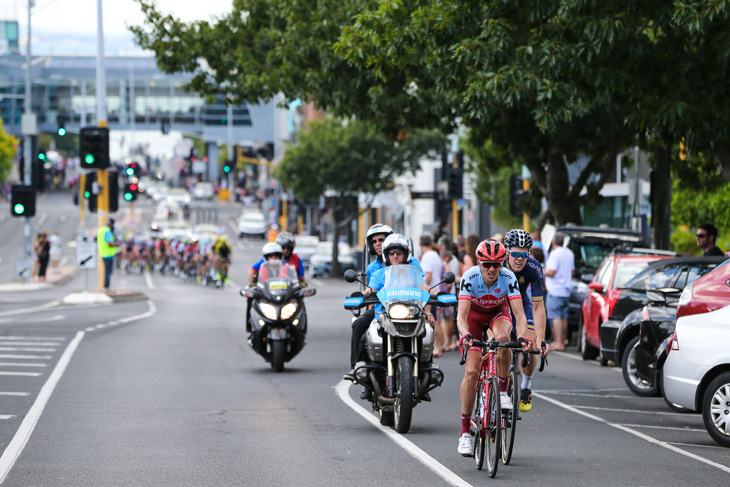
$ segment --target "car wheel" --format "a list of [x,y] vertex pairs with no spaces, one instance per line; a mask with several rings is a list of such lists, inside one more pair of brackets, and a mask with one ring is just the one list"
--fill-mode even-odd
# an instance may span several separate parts
[[641,337],[637,336],[630,340],[622,355],[622,373],[624,380],[631,392],[641,397],[652,397],[658,395],[658,391],[656,387],[643,379],[637,375],[635,360],[636,355],[635,350],[638,343]]
[[598,357],[599,350],[588,343],[585,331],[584,321],[582,311],[579,317],[579,325],[578,329],[579,339],[579,349],[581,356],[584,360],[594,360]]
[[712,438],[719,444],[725,447],[730,447],[730,372],[724,372],[713,380],[705,392],[702,403],[702,414],[705,426]]

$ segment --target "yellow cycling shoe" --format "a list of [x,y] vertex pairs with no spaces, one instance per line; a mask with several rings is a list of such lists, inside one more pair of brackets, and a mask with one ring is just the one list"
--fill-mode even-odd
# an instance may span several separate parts
[[521,391],[519,405],[519,410],[522,412],[530,412],[532,405],[531,389],[522,389]]

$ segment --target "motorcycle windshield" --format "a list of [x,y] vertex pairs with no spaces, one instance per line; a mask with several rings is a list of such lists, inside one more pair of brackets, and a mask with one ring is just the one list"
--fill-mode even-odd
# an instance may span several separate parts
[[417,305],[421,309],[426,305],[430,297],[429,292],[419,288],[425,283],[420,271],[417,267],[409,265],[394,265],[386,267],[385,274],[385,282],[383,287],[377,294],[378,298],[387,310],[391,304],[398,303]]
[[258,285],[267,289],[272,296],[284,295],[290,286],[298,282],[298,276],[295,268],[287,263],[277,260],[264,261],[259,270]]

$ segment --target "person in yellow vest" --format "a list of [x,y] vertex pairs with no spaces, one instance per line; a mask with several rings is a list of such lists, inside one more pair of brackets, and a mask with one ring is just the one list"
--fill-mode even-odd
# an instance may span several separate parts
[[110,278],[113,270],[114,258],[118,250],[118,242],[114,234],[114,220],[109,218],[107,225],[98,229],[97,234],[97,240],[99,256],[101,257],[104,264],[105,277],[104,282],[104,289],[108,291],[110,284]]

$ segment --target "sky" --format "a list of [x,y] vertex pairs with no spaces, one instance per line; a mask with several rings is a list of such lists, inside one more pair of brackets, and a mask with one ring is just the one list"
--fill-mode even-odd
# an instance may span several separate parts
[[[33,54],[63,54],[94,55],[96,51],[97,17],[97,0],[36,0],[31,12],[32,39],[31,50]],[[144,18],[139,5],[132,0],[102,0],[103,27],[106,56],[138,54],[142,51],[135,44],[131,33],[126,29],[127,25],[141,24]],[[158,9],[164,13],[170,13],[184,21],[209,20],[232,10],[232,0],[205,0],[201,1],[179,0],[156,0]],[[27,33],[27,0],[0,0],[0,20],[15,20],[19,21],[21,51],[23,52]]]

